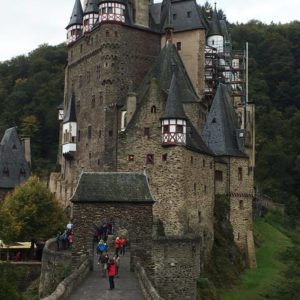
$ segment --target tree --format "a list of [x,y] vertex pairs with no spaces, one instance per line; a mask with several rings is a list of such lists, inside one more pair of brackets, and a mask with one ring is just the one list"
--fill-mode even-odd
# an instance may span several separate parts
[[67,221],[62,209],[59,206],[50,192],[42,183],[38,178],[33,176],[29,178],[26,182],[18,187],[10,194],[6,197],[0,210],[0,214],[4,215],[7,219],[5,220],[12,220],[11,226],[7,226],[6,230],[9,231],[8,238],[13,237],[13,241],[30,240],[36,239],[45,240],[52,236],[55,232],[64,227]]

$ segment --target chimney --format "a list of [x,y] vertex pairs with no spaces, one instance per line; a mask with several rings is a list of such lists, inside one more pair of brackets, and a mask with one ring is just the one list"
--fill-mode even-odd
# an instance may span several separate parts
[[26,160],[30,167],[31,167],[31,146],[30,137],[22,137],[21,140],[22,144],[25,157]]

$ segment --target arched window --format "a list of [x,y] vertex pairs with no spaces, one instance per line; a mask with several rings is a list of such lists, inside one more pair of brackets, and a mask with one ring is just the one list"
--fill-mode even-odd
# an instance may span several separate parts
[[20,177],[26,177],[26,172],[24,168],[22,166],[20,169]]
[[154,104],[151,108],[151,113],[156,113],[156,106]]
[[4,167],[2,172],[3,176],[5,176],[9,177],[9,171],[8,167]]

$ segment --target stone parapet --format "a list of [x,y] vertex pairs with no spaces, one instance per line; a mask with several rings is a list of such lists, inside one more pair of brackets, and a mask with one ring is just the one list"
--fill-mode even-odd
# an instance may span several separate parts
[[86,276],[90,270],[90,264],[88,258],[82,262],[82,263],[79,268],[75,270],[72,274],[65,279],[59,284],[54,292],[50,295],[40,299],[43,300],[62,300],[67,299],[70,294],[74,288],[80,284],[86,277]]

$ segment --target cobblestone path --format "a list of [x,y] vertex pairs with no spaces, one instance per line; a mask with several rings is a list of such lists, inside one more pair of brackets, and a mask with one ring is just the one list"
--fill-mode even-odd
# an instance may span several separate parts
[[99,265],[96,265],[98,256],[95,261],[94,271],[89,273],[86,278],[76,290],[69,296],[68,300],[99,300],[97,299],[106,300],[144,300],[134,273],[130,272],[129,262],[130,260],[129,256],[130,254],[126,252],[126,255],[121,257],[120,267],[119,278],[115,278],[115,290],[109,290],[109,285],[108,278],[102,278],[102,272]]

